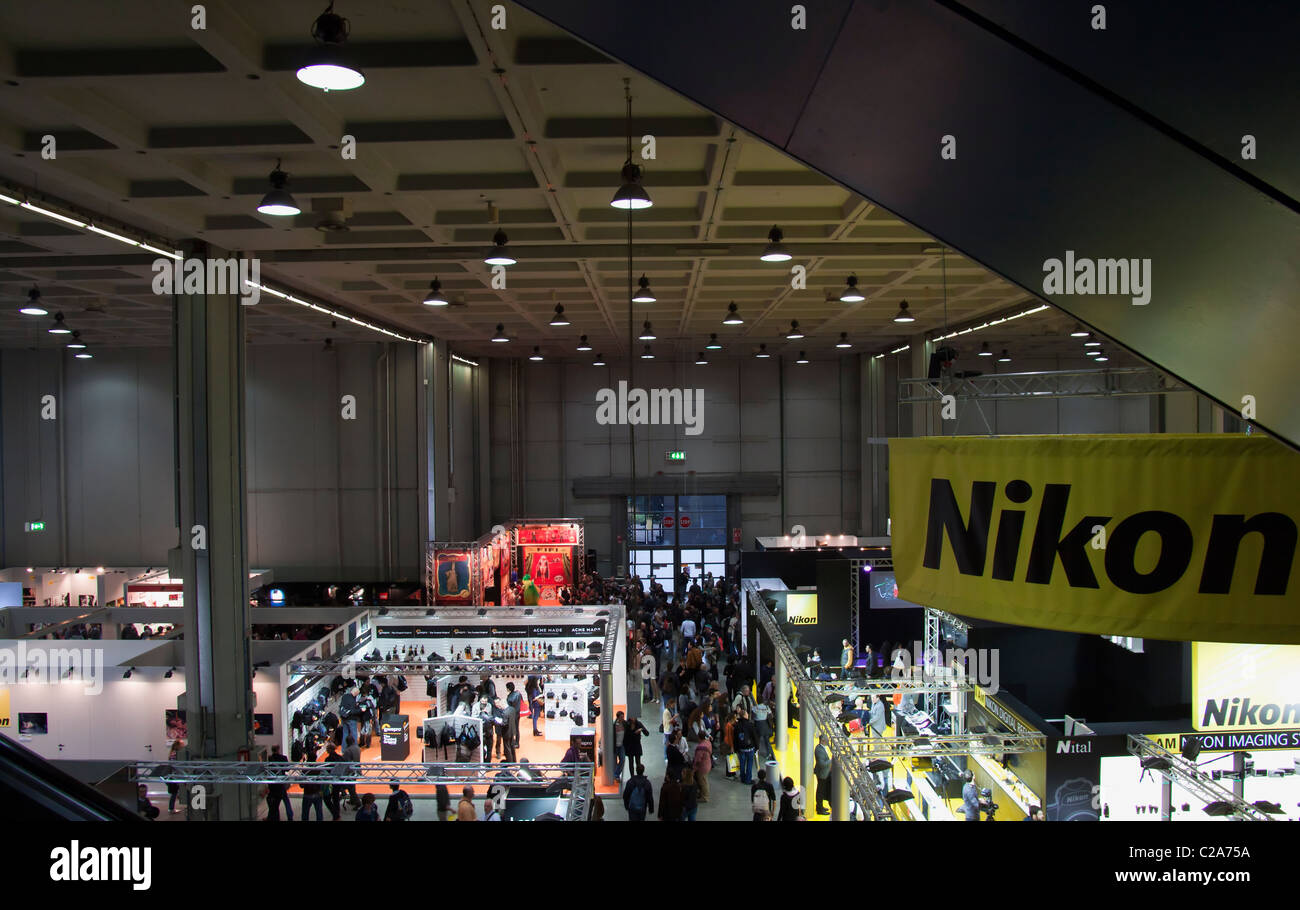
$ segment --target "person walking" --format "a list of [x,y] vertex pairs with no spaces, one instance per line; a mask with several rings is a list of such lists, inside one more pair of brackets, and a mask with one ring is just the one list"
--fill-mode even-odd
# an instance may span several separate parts
[[613,726],[616,779],[621,787],[623,770],[626,756],[625,747],[625,735],[627,724],[624,718],[624,712],[618,711]]
[[770,704],[765,701],[760,701],[755,704],[752,714],[757,734],[759,757],[765,759],[774,757],[772,746],[772,730],[770,722],[771,710]]
[[757,746],[757,731],[746,710],[742,708],[737,712],[738,718],[735,725],[734,736],[736,748],[739,755],[739,770],[741,783],[748,785],[753,782],[753,775],[755,755]]
[[543,715],[543,690],[537,678],[529,676],[527,683],[526,691],[529,702],[534,737],[543,736],[542,732],[538,730],[538,723]]
[[682,821],[695,822],[698,809],[699,793],[694,773],[690,767],[682,772],[681,787]]
[[641,762],[643,755],[642,736],[649,736],[649,731],[639,719],[630,719],[626,721],[623,738],[624,751],[627,759],[630,778],[635,769]]
[[477,820],[474,805],[474,791],[472,786],[464,786],[462,792],[462,796],[458,804],[457,811],[457,821],[473,821]]
[[681,786],[669,770],[665,775],[660,791],[658,817],[660,821],[673,822],[682,820],[683,795]]
[[702,737],[695,747],[692,765],[695,779],[699,792],[699,802],[709,802],[709,775],[713,766],[713,742],[707,737]]
[[822,734],[814,751],[814,775],[816,779],[815,805],[817,814],[830,814],[830,809],[825,803],[830,799],[832,763],[828,745],[828,736]]
[[506,703],[507,735],[510,742],[516,750],[519,745],[519,724],[522,708],[523,696],[516,690],[514,682],[507,682],[506,687],[507,692]]
[[[279,805],[283,803],[288,821],[293,821],[293,815],[292,806],[288,794],[288,784],[268,784],[266,799],[268,810],[267,821],[280,821]],[[269,762],[278,764],[283,763],[288,763],[288,758],[282,754],[280,745],[272,745]]]
[[658,687],[656,683],[657,677],[657,664],[654,655],[648,647],[643,647],[640,656],[640,672],[644,687],[643,700],[647,702],[656,700]]
[[753,814],[753,821],[770,821],[776,802],[775,792],[772,784],[768,782],[766,770],[760,769],[757,773],[757,780],[751,787],[751,803]]
[[645,774],[644,765],[638,760],[635,765],[634,772],[624,790],[623,801],[629,817],[629,821],[639,822],[645,820],[648,812],[654,812],[654,799],[653,788]]
[[804,794],[795,784],[792,778],[786,776],[782,781],[782,793],[780,799],[780,807],[777,821],[798,821],[803,818],[804,800]]

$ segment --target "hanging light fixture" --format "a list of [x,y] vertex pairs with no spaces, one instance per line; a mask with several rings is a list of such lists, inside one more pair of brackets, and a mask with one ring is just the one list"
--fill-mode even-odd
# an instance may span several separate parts
[[492,342],[499,343],[504,343],[509,342],[510,338],[506,336],[503,324],[498,324],[496,327],[495,333],[491,340]]
[[640,278],[638,283],[639,287],[632,297],[633,303],[653,303],[657,301],[651,289],[647,277],[643,274]]
[[901,302],[899,311],[892,321],[899,323],[911,323],[916,320],[910,313],[908,309],[908,302],[905,300]]
[[1094,362],[1108,362],[1109,358],[1103,350],[1099,350],[1094,358]]
[[805,364],[810,363],[808,359],[805,352],[801,350],[798,357],[795,362],[798,364]]
[[1090,339],[1084,342],[1084,347],[1087,348],[1095,347],[1099,347],[1103,344],[1099,339],[1089,338]]
[[441,291],[441,285],[439,280],[436,278],[430,282],[430,289],[423,301],[423,305],[434,306],[448,306],[449,302]]
[[54,316],[54,325],[47,329],[47,332],[51,334],[71,334],[71,330],[66,327],[63,314],[60,312]]
[[779,227],[774,225],[768,233],[769,242],[760,258],[764,261],[773,262],[781,262],[790,260],[792,255],[783,243],[783,233]]
[[765,359],[770,358],[770,354],[767,351],[765,342],[760,344],[755,355],[757,359]]
[[865,297],[857,287],[857,279],[856,275],[849,275],[846,287],[842,292],[839,298],[840,302],[851,303],[861,302],[866,299]]
[[1076,322],[1071,333],[1070,332],[1071,337],[1088,337],[1089,332]]
[[621,173],[621,185],[610,202],[611,207],[624,210],[638,210],[651,207],[653,203],[641,183],[641,168],[633,162],[632,133],[632,99],[629,79],[624,79],[625,86],[627,139],[626,160]]
[[695,362],[696,365],[707,365],[708,361],[706,355],[702,351],[697,353],[697,356]]
[[504,230],[499,228],[492,237],[493,247],[483,261],[487,264],[508,266],[516,264],[517,260],[511,255],[507,247],[508,237]]
[[642,359],[654,359],[654,354],[652,353],[650,345],[646,344],[640,357]]
[[837,342],[836,347],[842,349],[850,349],[852,346],[848,339],[847,332],[841,332],[839,341]]
[[268,178],[272,189],[265,194],[257,207],[257,211],[263,214],[275,216],[296,216],[302,212],[291,194],[285,188],[288,181],[288,174],[280,168],[281,160],[277,159],[276,165]]
[[723,325],[739,325],[743,324],[743,319],[739,318],[737,305],[732,301],[728,307],[727,314],[723,321]]
[[605,366],[606,364],[603,357],[603,354],[598,353],[593,361],[593,366]]
[[564,315],[564,305],[556,303],[553,317],[549,324],[554,327],[564,327],[571,324]]
[[327,337],[324,342],[322,353],[331,354],[336,353],[336,348],[334,347],[332,338]]
[[722,350],[722,345],[718,342],[716,333],[710,333],[710,340],[705,346],[705,350]]
[[304,84],[327,91],[343,91],[357,88],[364,84],[365,78],[362,72],[348,62],[348,55],[344,48],[350,31],[350,24],[348,20],[333,13],[333,0],[314,22],[311,33],[317,44],[308,54],[306,63],[296,71],[296,77]]
[[592,348],[588,342],[588,336],[584,334],[580,336],[580,340],[576,350],[580,352],[592,351]]
[[792,320],[790,332],[786,336],[787,340],[799,340],[805,337],[799,328],[798,320]]
[[93,355],[89,351],[82,350],[73,355],[75,359],[92,359]]
[[643,330],[638,339],[646,342],[656,340],[656,336],[653,331],[650,320],[646,320],[643,325]]
[[997,358],[997,362],[1002,363],[1010,362],[1011,358],[1009,354],[1007,349],[1003,348],[1001,353],[999,357]]
[[41,295],[38,288],[34,287],[28,293],[28,302],[20,308],[19,312],[24,315],[41,316],[48,315],[48,310],[41,304]]
[[66,347],[69,349],[77,350],[86,348],[86,344],[82,342],[81,343],[79,330],[74,330],[71,334],[73,339],[67,343]]
[[535,362],[539,362],[544,359],[539,347],[535,345],[532,352],[529,357],[529,360]]
[[985,357],[989,357],[994,356],[988,341],[984,341],[978,353],[978,356]]

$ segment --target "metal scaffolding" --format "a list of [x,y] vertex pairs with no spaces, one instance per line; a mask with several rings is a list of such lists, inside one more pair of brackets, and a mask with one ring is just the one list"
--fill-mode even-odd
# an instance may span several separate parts
[[781,632],[774,616],[768,609],[754,581],[745,581],[744,585],[753,614],[774,645],[777,660],[784,664],[791,685],[794,689],[800,705],[807,707],[814,719],[819,732],[828,737],[832,759],[842,769],[854,800],[872,820],[891,821],[897,819],[850,743],[842,725],[837,723],[827,707],[823,696],[816,683],[808,678],[789,643]]
[[913,378],[898,380],[898,399],[900,403],[939,403],[946,394],[960,400],[1005,400],[1037,398],[1100,397],[1161,394],[1169,392],[1185,391],[1190,388],[1157,370],[1145,367],[1112,369],[1050,371],[994,374],[943,379]]
[[585,820],[595,793],[594,765],[590,763],[476,763],[321,762],[307,763],[266,762],[173,761],[169,762],[138,762],[130,766],[131,781],[185,784],[265,784],[300,785],[304,783],[350,785],[414,785],[487,786],[503,784],[514,787],[548,790],[570,789],[572,795],[566,820]]
[[1148,737],[1130,733],[1128,737],[1128,752],[1143,761],[1144,770],[1148,770],[1178,785],[1206,803],[1220,803],[1225,805],[1231,815],[1240,820],[1253,821],[1273,821],[1272,816],[1212,780],[1209,774],[1201,770],[1195,762],[1167,750]]
[[950,735],[881,737],[855,736],[850,738],[849,744],[862,759],[886,758],[891,759],[973,755],[997,756],[1046,751],[1046,736],[1042,734],[954,734]]

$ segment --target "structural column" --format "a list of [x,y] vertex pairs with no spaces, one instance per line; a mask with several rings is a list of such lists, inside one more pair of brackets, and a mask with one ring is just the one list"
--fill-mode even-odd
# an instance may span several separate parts
[[842,761],[833,754],[832,759],[831,784],[831,821],[847,821],[849,817],[849,790],[848,781]]
[[1172,780],[1168,777],[1161,776],[1161,812],[1160,817],[1162,821],[1172,821]]
[[[599,690],[600,710],[600,739],[599,746],[602,764],[600,778],[602,785],[611,785],[615,783],[614,774],[615,769],[614,716],[613,673],[600,673]],[[615,660],[619,655],[615,654]]]
[[774,662],[775,673],[774,678],[775,712],[775,746],[776,750],[783,752],[788,748],[788,733],[789,711],[788,707],[789,691],[788,672],[783,661],[778,654]]
[[[225,294],[178,294],[174,300],[177,458],[177,498],[180,522],[179,549],[171,563],[179,566],[184,586],[184,638],[188,758],[233,761],[252,744],[252,671],[249,652],[248,577],[245,471],[245,394],[244,315],[236,287]],[[232,820],[253,818],[254,787],[219,784],[207,791],[191,788],[189,811],[210,819]],[[223,257],[200,243],[186,247],[185,258]]]
[[805,695],[810,693],[801,693],[799,701],[799,714],[800,766],[799,783],[804,793],[806,807],[805,812],[810,818],[815,812],[816,778],[814,772],[816,737],[816,725],[810,705]]

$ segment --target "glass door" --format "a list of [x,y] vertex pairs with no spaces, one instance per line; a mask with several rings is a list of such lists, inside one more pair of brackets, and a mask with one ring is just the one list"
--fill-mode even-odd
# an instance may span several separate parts
[[628,500],[628,538],[631,543],[629,561],[632,570],[648,585],[650,579],[656,580],[670,593],[675,591],[677,580],[683,570],[688,572],[692,582],[702,582],[705,573],[711,573],[715,579],[725,576],[727,548],[726,495],[684,495],[680,496],[637,496]]

